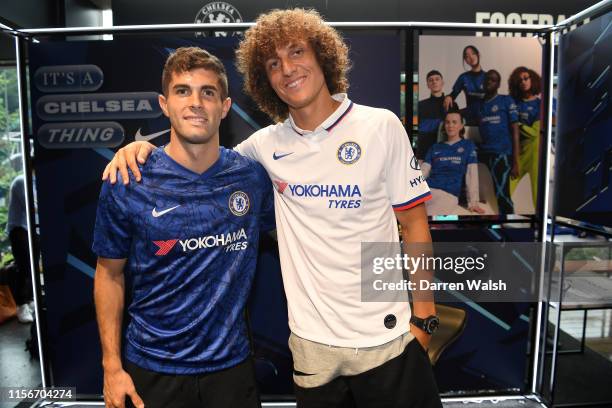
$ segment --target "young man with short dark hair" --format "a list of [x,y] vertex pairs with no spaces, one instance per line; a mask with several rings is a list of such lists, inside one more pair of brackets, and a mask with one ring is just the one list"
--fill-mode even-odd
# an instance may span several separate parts
[[[438,142],[438,130],[444,119],[447,109],[444,108],[444,82],[442,74],[436,70],[432,70],[427,73],[426,78],[427,87],[431,93],[429,98],[418,101],[418,116],[419,124],[416,151],[416,155],[419,160],[423,160],[432,146]],[[457,110],[457,104],[453,101],[451,108],[449,110]]]
[[[230,109],[225,69],[218,59],[202,49],[192,47],[179,49],[167,59],[162,78],[163,95],[158,96],[160,105],[171,124],[170,144],[154,150],[149,159],[139,170],[143,177],[142,183],[103,185],[98,206],[93,247],[98,259],[94,283],[94,294],[103,354],[104,395],[106,407],[123,407],[126,401],[138,407],[259,407],[259,403],[243,312],[255,272],[259,228],[272,228],[268,220],[273,210],[271,184],[261,165],[232,151],[219,147],[219,124]],[[125,286],[131,287],[130,320],[122,347],[121,331]]]

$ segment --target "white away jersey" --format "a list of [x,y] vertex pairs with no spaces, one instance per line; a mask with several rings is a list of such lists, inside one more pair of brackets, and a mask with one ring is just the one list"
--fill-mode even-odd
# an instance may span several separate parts
[[[399,242],[397,223],[393,210],[407,209],[430,198],[429,189],[420,172],[406,133],[399,119],[391,111],[354,104],[345,94],[333,95],[342,105],[313,132],[300,130],[291,118],[280,124],[272,125],[258,131],[236,148],[238,152],[259,161],[267,171],[275,187],[275,208],[281,266],[289,313],[289,325],[292,332],[303,338],[320,343],[343,347],[369,347],[386,343],[409,330],[410,309],[408,302],[361,302],[361,242]],[[385,316],[395,315],[396,324],[390,328],[385,327]]]

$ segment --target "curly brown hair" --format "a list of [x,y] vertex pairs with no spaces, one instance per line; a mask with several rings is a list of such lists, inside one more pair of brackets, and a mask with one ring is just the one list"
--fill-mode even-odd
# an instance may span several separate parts
[[162,74],[162,89],[164,96],[168,97],[169,85],[174,73],[178,74],[190,71],[194,69],[201,68],[214,72],[217,75],[220,88],[220,96],[222,100],[228,97],[228,83],[227,74],[224,66],[220,60],[215,56],[203,49],[198,47],[180,47],[168,57],[165,63]]
[[541,87],[542,87],[540,75],[533,70],[523,66],[519,66],[513,70],[508,80],[508,85],[509,91],[511,95],[514,99],[518,101],[523,99],[524,95],[520,88],[521,78],[521,74],[526,73],[530,76],[531,82],[531,87],[529,91],[530,95],[537,95],[541,93]]
[[288,105],[279,98],[269,83],[266,71],[266,61],[270,58],[276,56],[276,49],[284,46],[294,41],[307,40],[314,51],[325,78],[327,86],[331,94],[346,92],[349,86],[346,75],[351,66],[348,56],[348,47],[338,31],[326,24],[323,19],[317,11],[298,8],[284,10],[276,10],[260,15],[257,19],[255,25],[246,31],[237,51],[237,67],[244,77],[244,90],[258,105],[260,109],[276,121],[284,121],[288,116]]

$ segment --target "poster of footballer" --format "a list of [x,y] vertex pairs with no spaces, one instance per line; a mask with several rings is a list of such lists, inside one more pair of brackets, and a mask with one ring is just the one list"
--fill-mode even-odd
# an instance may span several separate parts
[[424,176],[432,191],[432,199],[426,204],[429,216],[534,214],[537,202],[539,150],[542,138],[541,133],[542,47],[537,38],[519,37],[507,38],[460,36],[419,36],[419,74],[418,133],[416,140],[415,153]]

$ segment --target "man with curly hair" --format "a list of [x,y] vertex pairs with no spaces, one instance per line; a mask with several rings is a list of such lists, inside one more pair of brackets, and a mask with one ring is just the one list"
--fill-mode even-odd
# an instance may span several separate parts
[[[291,335],[289,342],[293,357],[296,398],[300,407],[398,406],[442,407],[426,350],[437,320],[433,300],[414,301],[413,314],[403,292],[396,301],[368,302],[361,301],[361,244],[366,241],[398,243],[397,219],[401,225],[404,243],[431,243],[424,202],[432,197],[416,163],[405,129],[397,117],[389,111],[356,104],[347,97],[348,48],[338,32],[326,24],[317,12],[302,9],[272,11],[259,17],[254,27],[247,30],[237,52],[237,65],[245,80],[245,90],[277,123],[260,130],[236,147],[237,152],[261,162],[275,185],[275,205],[281,266],[288,306]],[[121,149],[105,173],[114,177],[118,166],[122,172],[145,158],[151,146],[141,143]]]

